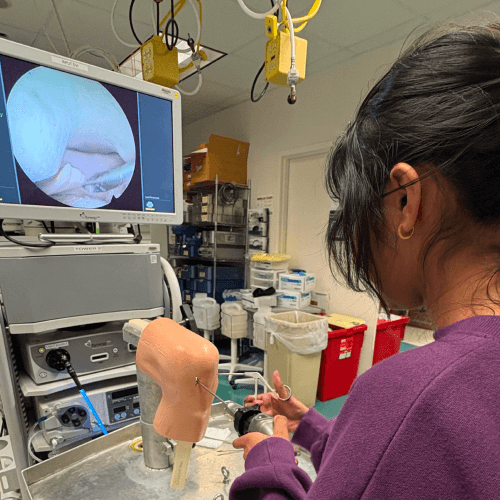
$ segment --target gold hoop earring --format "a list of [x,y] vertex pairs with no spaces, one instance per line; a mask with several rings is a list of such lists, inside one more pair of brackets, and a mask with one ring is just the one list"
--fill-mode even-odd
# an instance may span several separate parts
[[399,234],[401,238],[406,240],[407,239],[411,238],[414,232],[414,228],[412,228],[411,233],[407,236],[403,236],[402,231],[402,226],[400,226],[399,229]]

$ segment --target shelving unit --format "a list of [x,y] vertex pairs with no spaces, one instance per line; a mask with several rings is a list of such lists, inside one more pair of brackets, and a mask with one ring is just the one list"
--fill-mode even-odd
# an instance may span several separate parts
[[[189,192],[185,194],[187,198],[200,194],[204,196],[211,195],[214,202],[212,220],[191,222],[193,221],[186,221],[183,225],[190,226],[198,228],[200,232],[207,231],[214,231],[213,246],[213,259],[205,257],[195,257],[174,255],[171,250],[173,248],[170,231],[167,234],[169,258],[175,268],[179,268],[179,263],[193,265],[210,263],[213,264],[213,288],[212,295],[215,299],[217,291],[217,268],[221,264],[238,264],[245,269],[244,280],[245,288],[249,280],[249,272],[245,256],[249,253],[248,240],[247,221],[248,207],[251,191],[250,180],[246,185],[242,185],[231,183],[220,183],[217,175],[215,182],[206,182],[198,184],[192,187]],[[229,186],[241,192],[245,193],[243,198],[246,202],[243,214],[240,218],[243,223],[225,222],[220,222],[219,219],[223,220],[226,216],[219,213],[219,203],[221,188],[223,186]],[[241,231],[234,231],[238,235],[243,235],[245,244],[244,257],[235,259],[218,258],[218,249],[221,245],[218,240],[219,231],[227,230],[232,233],[234,229]],[[201,214],[195,214],[197,219]],[[206,213],[207,220],[210,214]],[[206,249],[205,241],[203,245]],[[186,213],[185,220],[188,218]]]

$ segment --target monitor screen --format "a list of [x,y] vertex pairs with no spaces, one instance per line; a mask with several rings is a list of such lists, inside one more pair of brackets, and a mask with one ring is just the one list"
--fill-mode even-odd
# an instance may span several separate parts
[[182,222],[182,173],[180,115],[180,96],[176,91],[0,39],[0,218],[82,221],[158,223],[177,224]]

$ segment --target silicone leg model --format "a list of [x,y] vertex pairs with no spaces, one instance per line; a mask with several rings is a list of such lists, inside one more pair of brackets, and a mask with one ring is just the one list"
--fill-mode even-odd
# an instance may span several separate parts
[[218,373],[219,353],[216,347],[208,340],[181,326],[173,320],[166,318],[158,318],[150,323],[144,330],[139,341],[136,356],[137,368],[152,377],[162,389],[162,398],[154,420],[154,429],[161,435],[177,441],[177,445],[171,487],[180,489],[184,487],[192,444],[201,441],[207,430],[213,397],[196,382],[196,377],[215,394],[218,384]]

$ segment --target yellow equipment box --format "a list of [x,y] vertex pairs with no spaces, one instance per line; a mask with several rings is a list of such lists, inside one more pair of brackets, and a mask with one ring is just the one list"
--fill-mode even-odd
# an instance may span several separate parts
[[[270,83],[283,86],[287,86],[287,75],[290,69],[291,59],[291,52],[290,33],[286,33],[282,31],[277,34],[279,36],[269,39],[266,45],[266,81]],[[307,48],[307,40],[295,36],[295,50],[296,60],[295,64],[299,74],[299,83],[305,79]]]
[[141,52],[143,80],[160,85],[171,88],[179,83],[178,50],[174,47],[172,51],[169,51],[166,45],[162,41],[160,36],[155,35],[147,42],[142,45]]

